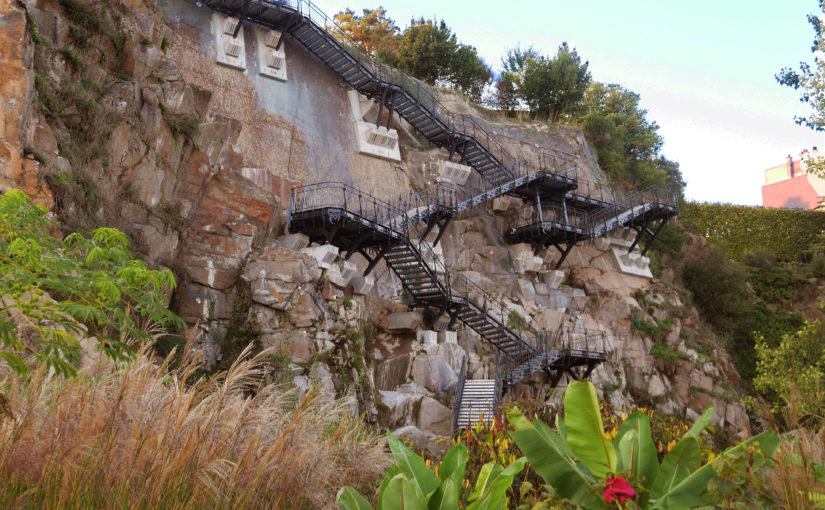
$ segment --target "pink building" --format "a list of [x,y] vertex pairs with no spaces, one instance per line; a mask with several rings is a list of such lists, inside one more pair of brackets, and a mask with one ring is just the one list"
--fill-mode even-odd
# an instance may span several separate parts
[[783,164],[765,170],[765,183],[762,188],[763,206],[771,208],[806,209],[815,209],[821,204],[821,197],[825,196],[825,179],[808,171],[808,160],[819,160],[818,148],[814,147],[811,151],[803,150],[795,161],[789,154]]

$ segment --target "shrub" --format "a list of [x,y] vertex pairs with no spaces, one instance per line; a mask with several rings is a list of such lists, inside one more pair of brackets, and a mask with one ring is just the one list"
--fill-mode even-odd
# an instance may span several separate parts
[[744,267],[738,265],[728,260],[722,251],[718,249],[711,249],[707,256],[694,258],[686,261],[683,269],[682,278],[686,286],[693,294],[695,303],[713,325],[724,331],[728,328],[730,319],[740,316],[746,309],[748,298],[747,278],[748,274]]
[[803,327],[796,332],[784,335],[778,345],[772,346],[762,339],[757,342],[756,351],[758,361],[754,381],[755,388],[770,398],[776,404],[793,405],[797,410],[798,415],[808,415],[814,420],[822,420],[825,412],[825,342],[825,324],[818,320],[806,322]]
[[47,211],[33,204],[22,191],[12,190],[0,197],[0,286],[0,355],[18,374],[28,371],[22,357],[32,354],[47,367],[65,375],[74,374],[73,361],[78,358],[80,338],[97,338],[97,348],[113,359],[124,360],[133,352],[128,343],[133,340],[150,338],[149,331],[156,327],[181,327],[184,323],[167,308],[165,292],[174,288],[175,282],[171,272],[149,270],[144,262],[133,259],[124,234],[112,228],[97,228],[89,239],[74,233],[61,240],[48,233],[59,229],[47,217]]
[[825,254],[820,253],[813,255],[810,265],[811,270],[816,277],[821,278],[825,278]]
[[776,263],[776,258],[770,251],[763,249],[758,249],[758,250],[745,253],[742,258],[742,261],[745,265],[756,268],[766,269],[772,266]]
[[[387,472],[378,495],[378,508],[416,510],[439,509],[458,509],[460,505],[468,510],[483,510],[508,507],[507,491],[513,482],[515,476],[523,470],[527,459],[521,458],[513,462],[506,468],[494,462],[486,464],[476,482],[474,491],[468,494],[464,489],[464,476],[468,455],[467,449],[462,444],[455,445],[446,455],[436,471],[431,470],[424,459],[415,454],[390,434],[389,445],[396,462],[395,466]],[[338,503],[346,510],[371,510],[367,500],[351,487],[347,487],[338,492]],[[468,505],[461,505],[462,501],[466,501]]]
[[768,252],[779,260],[788,261],[800,260],[807,257],[810,249],[817,241],[819,236],[825,229],[825,213],[817,211],[782,209],[769,209],[754,207],[686,202],[680,211],[681,223],[694,233],[708,238],[710,243],[722,249],[728,257],[739,259],[749,252],[762,251]]

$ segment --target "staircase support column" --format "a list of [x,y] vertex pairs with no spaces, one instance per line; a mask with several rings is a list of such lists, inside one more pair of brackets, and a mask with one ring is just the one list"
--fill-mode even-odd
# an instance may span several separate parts
[[554,268],[558,270],[561,266],[561,265],[569,254],[575,244],[576,244],[574,240],[573,242],[568,241],[565,248],[562,250],[558,243],[554,243],[553,246],[561,253],[561,257]]
[[444,233],[446,228],[449,224],[451,222],[452,216],[448,216],[444,222],[444,223],[439,225],[439,231],[435,238],[433,242],[433,246],[436,246],[439,242]]
[[369,264],[365,271],[362,275],[366,276],[372,271],[388,249],[388,246],[386,246],[381,248],[379,252],[374,258],[369,256],[364,250],[360,249],[358,251],[368,260]]
[[669,219],[669,217],[665,217],[653,233],[650,239],[646,244],[641,253],[642,256],[645,256],[647,252],[652,245],[656,237],[660,232]]
[[390,99],[388,107],[388,118],[386,127],[388,131],[391,127],[391,125],[393,117],[394,105],[392,100],[394,96],[395,92],[390,96],[389,100]]
[[628,249],[628,253],[631,253],[633,250],[637,245],[641,239],[642,236],[645,230],[644,228],[638,228],[637,233],[632,244],[631,245]]
[[380,127],[381,119],[381,118],[383,114],[384,102],[386,98],[386,88],[383,88],[381,94],[379,101],[379,109],[376,121],[376,127]]

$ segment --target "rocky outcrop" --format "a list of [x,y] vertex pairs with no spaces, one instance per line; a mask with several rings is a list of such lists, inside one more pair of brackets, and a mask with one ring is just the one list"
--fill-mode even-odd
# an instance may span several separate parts
[[[82,230],[105,224],[125,229],[147,264],[172,268],[178,278],[174,309],[193,327],[197,323],[210,361],[220,363],[242,344],[253,340],[273,352],[273,381],[292,384],[301,392],[316,383],[327,397],[354,395],[360,407],[352,410],[430,449],[435,438],[450,434],[452,402],[463,358],[471,378],[489,377],[495,354],[471,329],[459,326],[457,344],[431,333],[420,343],[416,334],[428,325],[426,313],[399,303],[400,284],[382,263],[371,274],[375,286],[356,279],[367,265],[363,258],[321,260],[300,236],[282,236],[290,191],[303,182],[337,180],[352,183],[382,198],[433,185],[444,150],[402,146],[403,165],[356,154],[348,100],[337,78],[294,42],[286,40],[291,76],[287,82],[268,81],[249,69],[245,73],[215,64],[206,8],[171,0],[160,10],[139,0],[115,1],[84,0],[100,29],[79,26],[59,3],[31,0],[0,5],[0,190],[17,186],[54,211],[67,230]],[[555,267],[559,255],[552,247],[537,254],[527,245],[506,246],[501,240],[506,215],[522,202],[506,196],[453,220],[441,242],[446,266],[499,299],[538,330],[601,334],[609,360],[591,375],[603,396],[624,410],[639,403],[691,419],[709,405],[715,405],[714,423],[737,433],[748,424],[737,394],[738,376],[716,338],[707,338],[697,315],[670,283],[623,273],[607,243],[576,245],[559,271]],[[599,168],[579,129],[490,119],[504,147],[536,168],[538,148],[577,155],[579,177],[599,177]],[[508,395],[546,398],[550,388],[540,373]],[[450,93],[443,97],[456,110],[487,116]]]

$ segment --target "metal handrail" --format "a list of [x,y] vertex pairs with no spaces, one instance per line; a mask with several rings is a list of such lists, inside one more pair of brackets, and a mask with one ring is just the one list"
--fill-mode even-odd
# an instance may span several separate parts
[[458,421],[460,413],[463,396],[463,391],[466,379],[467,371],[467,356],[463,356],[457,385],[456,386],[456,393],[454,401],[453,414],[453,430],[458,429]]
[[500,163],[505,173],[511,174],[517,170],[519,163],[510,154],[478,120],[464,114],[454,114],[438,101],[427,85],[397,69],[380,62],[360,49],[358,44],[343,30],[335,19],[328,16],[309,0],[258,0],[263,3],[276,6],[280,9],[289,8],[311,22],[318,28],[330,34],[364,72],[370,76],[372,82],[380,88],[394,88],[402,90],[413,99],[439,123],[454,136],[458,135],[471,137]]
[[653,187],[622,196],[596,211],[586,212],[574,207],[564,207],[554,204],[542,204],[541,217],[536,207],[529,205],[516,210],[507,217],[507,229],[511,230],[533,225],[537,225],[542,222],[557,223],[582,230],[590,239],[604,234],[604,229],[610,226],[610,220],[616,219],[637,207],[646,206],[661,206],[675,209],[678,205],[678,195],[675,191],[660,187]]

